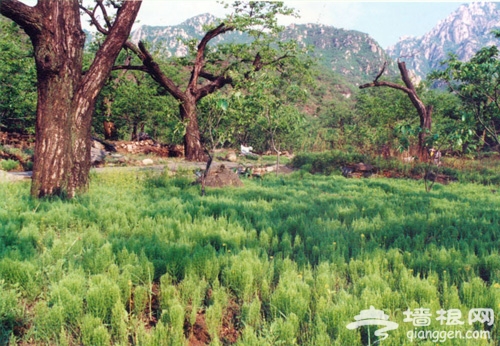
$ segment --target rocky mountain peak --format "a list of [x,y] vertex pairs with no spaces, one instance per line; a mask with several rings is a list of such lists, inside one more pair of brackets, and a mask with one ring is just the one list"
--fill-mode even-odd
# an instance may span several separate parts
[[476,2],[462,5],[446,18],[442,20],[430,31],[421,37],[402,37],[399,42],[387,49],[387,53],[394,59],[403,58],[406,62],[408,67],[414,70],[416,74],[423,78],[431,71],[440,68],[440,62],[446,59],[449,53],[455,53],[459,59],[464,61],[469,59],[482,47],[499,43],[490,32],[494,29],[500,28],[500,4],[491,2]]
[[[376,41],[367,34],[351,30],[338,29],[331,26],[320,24],[291,24],[283,31],[283,40],[294,40],[303,46],[314,46],[315,50],[314,55],[320,63],[330,70],[343,76],[352,83],[358,84],[374,77],[388,56]],[[140,40],[149,42],[164,52],[167,57],[174,56],[185,56],[189,51],[180,39],[188,39],[192,38],[201,39],[205,33],[203,29],[204,25],[216,23],[219,19],[208,13],[190,18],[178,25],[172,26],[151,26],[143,25],[132,33],[132,39],[135,43]],[[243,43],[250,38],[238,32],[230,32],[214,39],[213,43],[228,42]]]

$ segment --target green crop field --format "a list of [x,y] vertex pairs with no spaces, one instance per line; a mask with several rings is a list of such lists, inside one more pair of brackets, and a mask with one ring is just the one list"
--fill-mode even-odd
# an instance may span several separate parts
[[[93,175],[89,193],[71,200],[38,200],[30,198],[28,183],[0,184],[0,344],[50,345],[399,345],[497,345],[500,341],[500,323],[489,316],[492,308],[495,317],[500,317],[500,198],[494,187],[466,183],[438,184],[427,194],[421,181],[383,178],[348,179],[338,176],[322,176],[299,172],[291,175],[244,181],[244,188],[210,190],[203,198],[188,174],[172,177],[165,174],[122,173]],[[381,326],[371,325],[353,329],[346,328],[363,311],[371,307],[385,312],[386,320],[399,324],[385,335],[377,333]]]

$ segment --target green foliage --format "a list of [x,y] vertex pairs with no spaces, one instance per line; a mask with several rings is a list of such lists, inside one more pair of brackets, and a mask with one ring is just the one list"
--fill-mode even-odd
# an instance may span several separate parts
[[17,303],[18,299],[18,294],[15,289],[8,289],[4,287],[4,282],[0,280],[0,344],[7,344],[11,333],[13,328],[17,323],[17,321],[21,315],[21,310]]
[[84,315],[81,326],[81,341],[83,345],[91,345],[102,346],[110,344],[111,338],[106,328],[102,323],[100,319],[91,315]]
[[[203,316],[213,343],[222,343],[224,326],[238,331],[238,344],[286,345],[319,343],[326,340],[333,345],[366,345],[366,333],[345,328],[361,310],[373,305],[384,310],[401,327],[389,334],[390,341],[400,345],[410,345],[405,334],[414,327],[405,321],[402,312],[409,308],[428,307],[433,310],[457,308],[465,312],[472,308],[499,306],[500,262],[498,236],[500,199],[489,187],[466,183],[438,185],[428,194],[415,180],[358,179],[297,173],[279,178],[267,177],[261,181],[245,180],[245,187],[238,189],[210,190],[203,199],[196,188],[176,185],[174,177],[130,173],[121,175],[102,174],[93,179],[89,194],[71,201],[30,199],[26,183],[0,185],[0,313],[3,340],[44,344],[125,344],[132,340],[136,344],[186,344],[185,327]],[[337,153],[328,160],[339,162],[347,158]],[[25,330],[13,337],[12,330]],[[466,325],[455,327],[465,332]]]
[[365,148],[373,152],[378,149],[379,150],[384,146],[391,148],[405,150],[409,148],[411,144],[415,145],[419,124],[417,112],[406,94],[391,88],[369,88],[357,95],[356,110],[357,116],[356,121],[351,121],[349,128],[352,131],[348,134],[358,140],[357,142],[351,142],[353,146],[360,148]]
[[340,168],[345,165],[362,162],[368,163],[372,160],[369,156],[358,153],[354,151],[349,151],[333,150],[328,152],[316,153],[299,153],[293,158],[291,163],[293,167],[312,173],[331,174],[335,172],[340,172]]
[[6,160],[1,160],[0,162],[0,166],[2,170],[7,171],[11,171],[17,169],[19,166],[19,162],[15,160],[8,159]]
[[[461,116],[463,139],[468,143],[476,138],[467,138],[466,134],[476,133],[480,137],[486,142],[479,145],[495,146],[500,144],[500,139],[498,133],[500,126],[500,110],[498,104],[498,89],[500,74],[500,68],[499,51],[496,46],[490,46],[479,50],[469,61],[465,62],[459,61],[456,55],[452,55],[446,60],[441,63],[447,67],[442,71],[434,71],[429,77],[429,79],[443,81],[447,86],[449,91],[457,95],[462,103]],[[472,142],[471,145],[476,143]]]
[[24,33],[16,24],[0,16],[0,131],[19,132],[23,132],[34,133],[37,95],[36,90],[36,72],[32,48],[29,38]]
[[[99,95],[93,120],[93,128],[96,133],[104,135],[104,121],[113,122],[117,132],[115,139],[129,140],[137,137],[138,133],[145,132],[157,140],[170,143],[180,143],[181,136],[174,132],[177,123],[178,103],[170,96],[161,91],[149,75],[130,71],[113,72],[108,82]],[[120,62],[125,57],[119,57]]]

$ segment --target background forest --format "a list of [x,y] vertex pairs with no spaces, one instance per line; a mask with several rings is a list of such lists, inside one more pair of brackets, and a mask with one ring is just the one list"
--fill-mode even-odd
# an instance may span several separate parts
[[[381,62],[373,61],[372,76],[346,77],[330,70],[324,62],[331,58],[319,57],[310,46],[309,53],[302,58],[308,60],[299,74],[290,72],[285,83],[280,85],[276,79],[235,88],[226,88],[201,101],[198,106],[203,142],[217,147],[238,148],[240,144],[252,145],[257,152],[272,151],[271,134],[279,139],[281,149],[292,152],[321,151],[334,149],[376,156],[389,151],[393,157],[415,145],[419,130],[418,114],[405,93],[387,88],[357,89],[361,81],[369,82],[382,66]],[[427,137],[429,149],[433,145],[449,155],[475,155],[498,150],[499,113],[496,87],[499,67],[497,48],[486,47],[465,64],[452,57],[442,63],[447,69],[430,74],[427,79],[418,84],[418,93],[425,104],[433,106],[432,129]],[[179,119],[179,102],[160,87],[149,75],[142,72],[121,70],[113,72],[99,97],[93,120],[93,132],[96,137],[117,140],[133,140],[140,132],[146,133],[159,142],[170,144],[181,144],[186,125]],[[31,58],[31,46],[27,38],[15,24],[1,17],[0,46],[2,57],[0,68],[1,79],[0,126],[4,132],[33,133],[36,107],[36,81],[34,64]],[[181,85],[186,82],[189,57],[171,57],[159,48],[152,47],[155,57],[175,82]],[[384,79],[401,84],[399,73],[392,62]],[[89,64],[94,46],[99,45],[99,35],[87,45]],[[116,132],[106,135],[104,128],[105,122],[112,122]],[[273,102],[272,126],[264,110]],[[117,64],[123,64],[128,55],[123,53]]]

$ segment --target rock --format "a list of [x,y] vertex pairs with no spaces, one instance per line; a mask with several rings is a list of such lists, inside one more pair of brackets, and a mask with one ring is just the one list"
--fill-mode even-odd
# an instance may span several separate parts
[[91,165],[95,166],[96,165],[102,164],[105,160],[105,158],[107,154],[107,152],[103,150],[95,148],[91,148]]
[[154,161],[151,159],[147,158],[147,159],[142,160],[142,164],[145,165],[150,165],[154,164]]
[[226,155],[225,160],[226,160],[230,162],[237,162],[238,158],[235,152],[230,152]]
[[104,150],[108,152],[116,152],[116,148],[114,144],[109,143],[103,140],[93,137],[92,138],[92,147],[99,149]]
[[99,141],[93,140],[92,141],[92,148],[98,149],[101,150],[105,150],[105,146],[101,143]]
[[343,166],[341,167],[342,175],[347,178],[354,177],[354,176],[359,177],[361,176],[366,177],[370,177],[376,170],[376,168],[369,164],[360,163],[353,165],[349,165]]
[[244,185],[239,178],[237,173],[234,172],[223,165],[221,165],[212,168],[209,173],[205,180],[205,186],[210,187],[222,187],[227,186],[240,187]]

